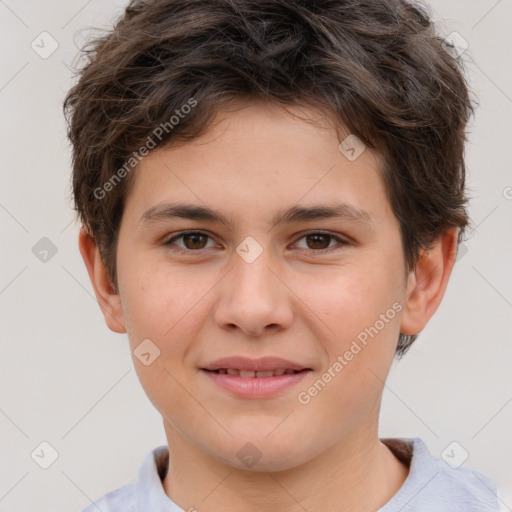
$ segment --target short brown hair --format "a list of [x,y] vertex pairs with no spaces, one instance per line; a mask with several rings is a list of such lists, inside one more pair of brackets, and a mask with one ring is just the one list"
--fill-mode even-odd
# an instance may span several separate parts
[[[262,99],[285,105],[305,103],[331,115],[383,158],[382,174],[391,208],[399,221],[407,273],[415,267],[421,249],[429,249],[437,237],[449,227],[459,227],[459,243],[469,222],[466,210],[464,148],[466,124],[473,112],[462,61],[446,51],[425,6],[402,0],[132,0],[111,31],[89,42],[82,50],[87,63],[75,73],[80,78],[64,99],[64,111],[68,124],[68,136],[72,144],[73,188],[75,207],[80,219],[98,245],[114,286],[117,290],[116,261],[117,238],[124,205],[133,175],[125,163],[152,140],[155,146],[194,139],[207,129],[218,109],[237,98]],[[400,334],[396,351],[401,356],[418,336]],[[166,127],[155,142],[156,127]],[[183,107],[194,103],[185,116]]]

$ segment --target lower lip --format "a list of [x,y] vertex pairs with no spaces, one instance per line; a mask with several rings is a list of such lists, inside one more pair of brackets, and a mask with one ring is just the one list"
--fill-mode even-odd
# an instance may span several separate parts
[[286,389],[295,385],[301,381],[312,370],[307,370],[291,374],[284,374],[280,376],[266,377],[243,378],[235,375],[225,374],[221,374],[201,369],[202,373],[214,381],[221,388],[239,397],[246,398],[260,398],[271,397]]

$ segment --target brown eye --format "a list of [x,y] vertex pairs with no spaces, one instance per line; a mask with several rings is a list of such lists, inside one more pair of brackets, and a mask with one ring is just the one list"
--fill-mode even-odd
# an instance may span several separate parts
[[201,233],[188,233],[183,236],[183,240],[185,245],[188,249],[200,249],[204,248],[204,245],[208,237]]
[[[210,236],[205,233],[196,231],[194,232],[184,232],[177,235],[173,237],[165,243],[165,245],[172,246],[176,245],[177,250],[190,251],[196,251],[208,248],[206,245]],[[176,241],[181,239],[183,244],[184,245],[180,245],[173,243]]]
[[306,238],[308,243],[308,247],[312,249],[324,249],[328,248],[331,236],[323,234],[311,234],[306,236]]
[[[330,233],[318,232],[312,232],[306,234],[300,238],[298,242],[297,242],[299,249],[306,250],[311,250],[314,252],[318,252],[323,251],[328,252],[339,249],[349,244],[350,243],[338,236]],[[299,242],[302,240],[306,240],[305,246],[300,246]],[[332,242],[337,242],[337,244],[335,243],[331,245]]]

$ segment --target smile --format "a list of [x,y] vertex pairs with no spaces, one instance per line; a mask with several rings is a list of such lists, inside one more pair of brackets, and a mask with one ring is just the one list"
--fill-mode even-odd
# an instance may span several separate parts
[[227,374],[241,377],[242,378],[262,378],[280,376],[286,374],[294,374],[300,371],[289,369],[280,369],[264,371],[257,371],[245,370],[220,368],[217,370],[206,370],[208,371],[212,371],[219,374]]
[[200,373],[208,378],[208,382],[213,382],[219,389],[234,397],[248,399],[258,399],[271,398],[279,395],[295,386],[307,375],[313,370],[309,369],[297,370],[285,369],[260,371],[242,370],[221,368],[216,370],[210,370],[202,368]]

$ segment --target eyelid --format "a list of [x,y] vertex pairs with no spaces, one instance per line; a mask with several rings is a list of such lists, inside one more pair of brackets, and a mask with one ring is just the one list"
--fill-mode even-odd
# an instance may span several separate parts
[[350,243],[347,238],[335,233],[329,231],[319,230],[311,230],[302,232],[295,243],[296,244],[300,240],[309,235],[324,235],[329,237],[335,240],[339,245],[328,248],[315,250],[316,249],[300,249],[298,250],[306,251],[310,253],[325,254],[334,251],[339,250]]
[[[339,250],[344,246],[349,245],[350,241],[345,237],[339,235],[328,231],[318,230],[311,230],[300,233],[300,235],[294,243],[297,244],[302,239],[309,235],[325,235],[335,240],[342,247],[336,246],[328,248],[315,250],[316,249],[298,249],[300,250],[315,253],[324,254],[335,250]],[[206,231],[200,230],[186,230],[175,234],[162,244],[166,246],[171,246],[173,241],[179,239],[188,234],[198,234],[206,236],[214,241],[214,237]],[[192,253],[198,253],[211,248],[196,249],[198,250],[188,249],[184,249],[175,245],[172,250],[179,252]]]
[[172,242],[181,238],[186,235],[191,234],[196,234],[203,235],[207,236],[210,240],[214,240],[213,236],[209,233],[207,231],[190,229],[192,230],[185,230],[177,233],[173,235],[169,238],[162,244],[165,246],[173,246],[173,250],[190,253],[197,253],[208,249],[196,249],[198,250],[184,249],[173,245]]

